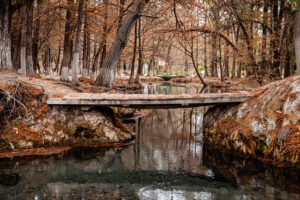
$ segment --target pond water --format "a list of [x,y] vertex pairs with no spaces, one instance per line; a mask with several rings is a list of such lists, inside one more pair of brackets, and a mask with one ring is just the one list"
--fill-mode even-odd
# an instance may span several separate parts
[[192,200],[196,199],[205,200],[234,199],[238,200],[259,199],[300,199],[300,172],[293,169],[278,168],[263,164],[254,160],[241,158],[215,150],[206,145],[203,139],[202,128],[203,116],[206,110],[205,106],[197,108],[164,110],[155,110],[146,117],[136,119],[133,123],[128,124],[138,135],[133,145],[123,148],[89,149],[78,149],[58,155],[48,157],[36,158],[0,160],[0,199],[32,199],[36,200],[43,199],[130,199],[153,200],[157,199],[168,200]]

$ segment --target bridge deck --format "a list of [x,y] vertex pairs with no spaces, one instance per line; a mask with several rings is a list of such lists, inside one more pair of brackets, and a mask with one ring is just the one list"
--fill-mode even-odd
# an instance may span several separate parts
[[76,93],[65,96],[61,98],[51,98],[46,102],[50,105],[69,105],[92,106],[115,106],[120,107],[143,108],[162,108],[166,107],[173,108],[187,107],[209,105],[216,104],[239,103],[250,99],[254,95],[247,92],[239,92],[235,93],[225,93],[203,94],[191,95],[187,94],[175,95],[160,95],[138,94],[109,94],[103,93],[99,94],[91,93]]

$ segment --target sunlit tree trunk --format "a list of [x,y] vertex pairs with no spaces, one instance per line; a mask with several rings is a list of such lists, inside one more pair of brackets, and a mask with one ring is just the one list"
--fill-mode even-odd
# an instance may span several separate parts
[[78,85],[78,76],[77,78],[79,66],[80,52],[80,42],[81,28],[82,24],[83,6],[84,0],[79,0],[78,20],[77,25],[77,29],[75,43],[75,49],[72,62],[72,85],[74,86]]
[[96,84],[100,86],[103,86],[111,88],[113,86],[114,80],[114,74],[117,64],[118,61],[121,55],[123,50],[126,46],[130,33],[134,24],[142,11],[143,11],[145,4],[149,2],[149,0],[142,1],[140,0],[134,0],[131,12],[129,12],[124,20],[117,33],[115,40],[104,61],[103,65],[99,71],[99,74],[96,80]]

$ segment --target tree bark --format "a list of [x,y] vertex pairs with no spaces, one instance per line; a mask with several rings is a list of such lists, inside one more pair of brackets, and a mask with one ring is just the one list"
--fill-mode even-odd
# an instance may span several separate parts
[[107,54],[107,41],[108,29],[107,31],[108,27],[107,28],[108,24],[108,0],[104,0],[105,8],[104,22],[103,27],[103,41],[102,52],[101,59],[99,67],[101,68],[104,62],[104,60]]
[[[88,77],[88,73],[90,65],[90,35],[88,29],[88,16],[86,12],[85,16],[84,27],[84,36],[83,53],[83,63],[82,76],[83,78],[87,78]],[[86,3],[86,7],[87,9],[87,5]]]
[[72,66],[72,84],[73,86],[77,86],[78,84],[78,71],[79,67],[80,51],[80,39],[82,23],[83,8],[84,0],[79,0],[78,20],[77,25],[77,29],[75,43],[75,49],[73,57]]
[[295,13],[294,24],[294,39],[295,45],[294,43],[295,47],[296,61],[297,68],[296,71],[296,74],[300,75],[300,11],[298,11]]
[[27,12],[26,29],[26,70],[28,75],[36,75],[36,72],[33,67],[32,47],[32,37],[33,19],[33,3],[29,3],[25,6],[27,7]]
[[139,83],[140,74],[141,76],[143,73],[143,57],[142,48],[141,33],[141,18],[139,18],[138,23],[138,37],[139,41],[138,48],[139,52],[138,63],[138,68],[136,76],[135,83]]
[[262,37],[262,41],[261,58],[261,65],[260,67],[263,72],[266,72],[267,70],[266,50],[267,46],[267,32],[268,18],[269,4],[269,0],[264,0],[263,17],[263,24]]
[[126,45],[131,31],[134,24],[139,16],[142,12],[144,8],[145,4],[146,4],[150,1],[148,0],[142,1],[138,0],[134,0],[132,10],[132,12],[129,12],[124,20],[117,33],[115,40],[104,61],[103,65],[99,71],[99,74],[96,80],[96,84],[99,86],[103,86],[111,88],[113,86],[114,80],[114,74],[116,67],[118,61],[122,53],[122,52]]
[[[69,78],[69,70],[71,62],[72,56],[73,41],[71,37],[72,31],[73,28],[71,24],[72,18],[72,13],[70,9],[67,9],[66,16],[65,28],[64,43],[63,57],[62,61],[61,74],[61,80],[64,81],[70,81]],[[72,0],[68,0],[68,4],[69,6],[73,4],[75,2]]]
[[32,33],[33,13],[33,7],[32,3],[28,3],[27,5],[23,7],[21,12],[22,22],[21,36],[20,59],[20,73],[24,75],[34,75],[33,69],[32,52]]
[[208,71],[207,58],[207,36],[208,35],[204,34],[204,63],[205,77],[209,76],[208,75]]
[[135,66],[136,54],[137,38],[137,21],[135,24],[134,38],[133,53],[131,67],[131,72],[129,82],[129,84],[132,84],[133,82],[134,74]]
[[50,60],[51,54],[50,50],[50,46],[47,45],[45,52],[44,59],[44,73],[47,75],[51,74],[50,73],[50,65],[51,67]]
[[55,69],[52,71],[57,72],[55,71],[59,72],[60,71],[59,68],[60,59],[61,53],[61,45],[59,45],[58,53],[56,61]]
[[[34,27],[33,38],[32,52],[33,62],[33,70],[36,71],[39,69],[38,57],[39,49],[39,40],[40,24],[40,20],[38,17],[35,21]],[[40,5],[39,0],[37,0],[36,3],[36,15],[38,16],[40,13]]]
[[11,45],[10,26],[10,14],[9,7],[10,7],[9,3],[5,2],[7,3],[1,1],[0,4],[0,51],[0,68],[6,69],[13,70],[12,60],[11,53]]

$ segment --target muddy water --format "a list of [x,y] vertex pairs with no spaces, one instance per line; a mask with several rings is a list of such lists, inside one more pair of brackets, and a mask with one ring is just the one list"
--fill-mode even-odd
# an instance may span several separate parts
[[300,172],[292,169],[275,168],[250,159],[244,159],[215,150],[206,145],[202,133],[202,120],[206,108],[201,107],[190,109],[154,110],[150,115],[135,120],[133,124],[129,124],[137,134],[135,143],[125,148],[111,149],[77,149],[64,154],[41,158],[0,160],[0,199],[135,199],[150,200],[154,199],[171,200],[188,200],[199,199],[203,200],[234,199],[242,200],[255,199],[300,199]]

